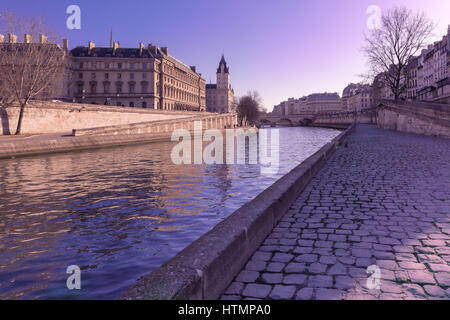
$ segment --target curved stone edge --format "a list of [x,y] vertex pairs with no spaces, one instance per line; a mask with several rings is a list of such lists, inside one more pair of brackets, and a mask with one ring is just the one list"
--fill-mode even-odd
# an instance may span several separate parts
[[218,298],[242,269],[250,257],[259,247],[309,183],[312,178],[333,154],[337,147],[353,131],[354,123],[341,134],[256,197],[236,211],[159,268],[137,280],[135,284],[122,295],[118,299],[183,300],[213,300]]

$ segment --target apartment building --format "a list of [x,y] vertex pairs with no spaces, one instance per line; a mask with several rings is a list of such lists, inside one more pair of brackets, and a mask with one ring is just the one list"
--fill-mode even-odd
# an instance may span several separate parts
[[193,66],[189,67],[170,55],[167,47],[159,47],[151,45],[147,47],[140,43],[138,48],[120,48],[120,44],[114,41],[111,47],[97,47],[90,41],[87,47],[77,47],[70,51],[72,59],[71,76],[71,81],[68,86],[70,94],[75,102],[95,104],[109,104],[119,106],[149,108],[154,109],[202,111],[206,111],[206,82]]

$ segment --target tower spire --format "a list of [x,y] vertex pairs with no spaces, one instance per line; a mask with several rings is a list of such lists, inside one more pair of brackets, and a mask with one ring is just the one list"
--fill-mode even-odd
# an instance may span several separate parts
[[113,46],[113,34],[112,29],[111,27],[110,36],[110,48],[114,47]]

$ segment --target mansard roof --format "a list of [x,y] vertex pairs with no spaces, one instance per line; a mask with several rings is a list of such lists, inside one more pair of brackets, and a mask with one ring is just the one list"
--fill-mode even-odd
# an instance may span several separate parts
[[221,67],[223,64],[224,68],[224,73],[228,74],[229,73],[229,69],[225,60],[224,55],[222,55],[222,57],[220,61],[219,66],[217,70],[217,73],[221,73]]
[[215,84],[206,84],[206,89],[216,89],[217,87],[217,85]]
[[90,51],[88,47],[80,46],[71,50],[71,54],[75,57],[104,57],[127,58],[153,58],[158,57],[162,54],[159,48],[157,48],[157,54],[152,53],[148,48],[143,48],[141,56],[139,48],[117,48],[115,52],[113,48],[107,47],[94,47]]

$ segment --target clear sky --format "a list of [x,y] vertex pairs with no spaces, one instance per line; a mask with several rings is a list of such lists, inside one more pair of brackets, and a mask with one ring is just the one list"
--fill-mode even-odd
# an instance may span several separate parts
[[[365,59],[360,49],[365,41],[363,35],[367,30],[366,22],[370,15],[365,12],[370,5],[376,5],[383,9],[402,4],[414,10],[421,9],[437,24],[434,40],[443,36],[450,21],[450,0],[242,0],[131,0],[127,1],[73,0],[2,0],[0,10],[7,9],[23,16],[41,16],[61,35],[68,38],[70,47],[85,45],[91,40],[98,46],[108,46],[112,27],[114,40],[119,41],[122,47],[137,47],[139,42],[150,43],[160,46],[168,46],[170,54],[189,65],[196,65],[198,72],[202,73],[208,83],[215,83],[215,72],[223,52],[230,68],[232,85],[238,97],[250,90],[257,90],[262,96],[264,106],[271,110],[273,106],[290,97],[298,97],[316,92],[341,92],[348,83],[360,81],[359,75],[365,71]],[[81,7],[81,30],[67,30],[66,25],[66,8],[73,4]]]

